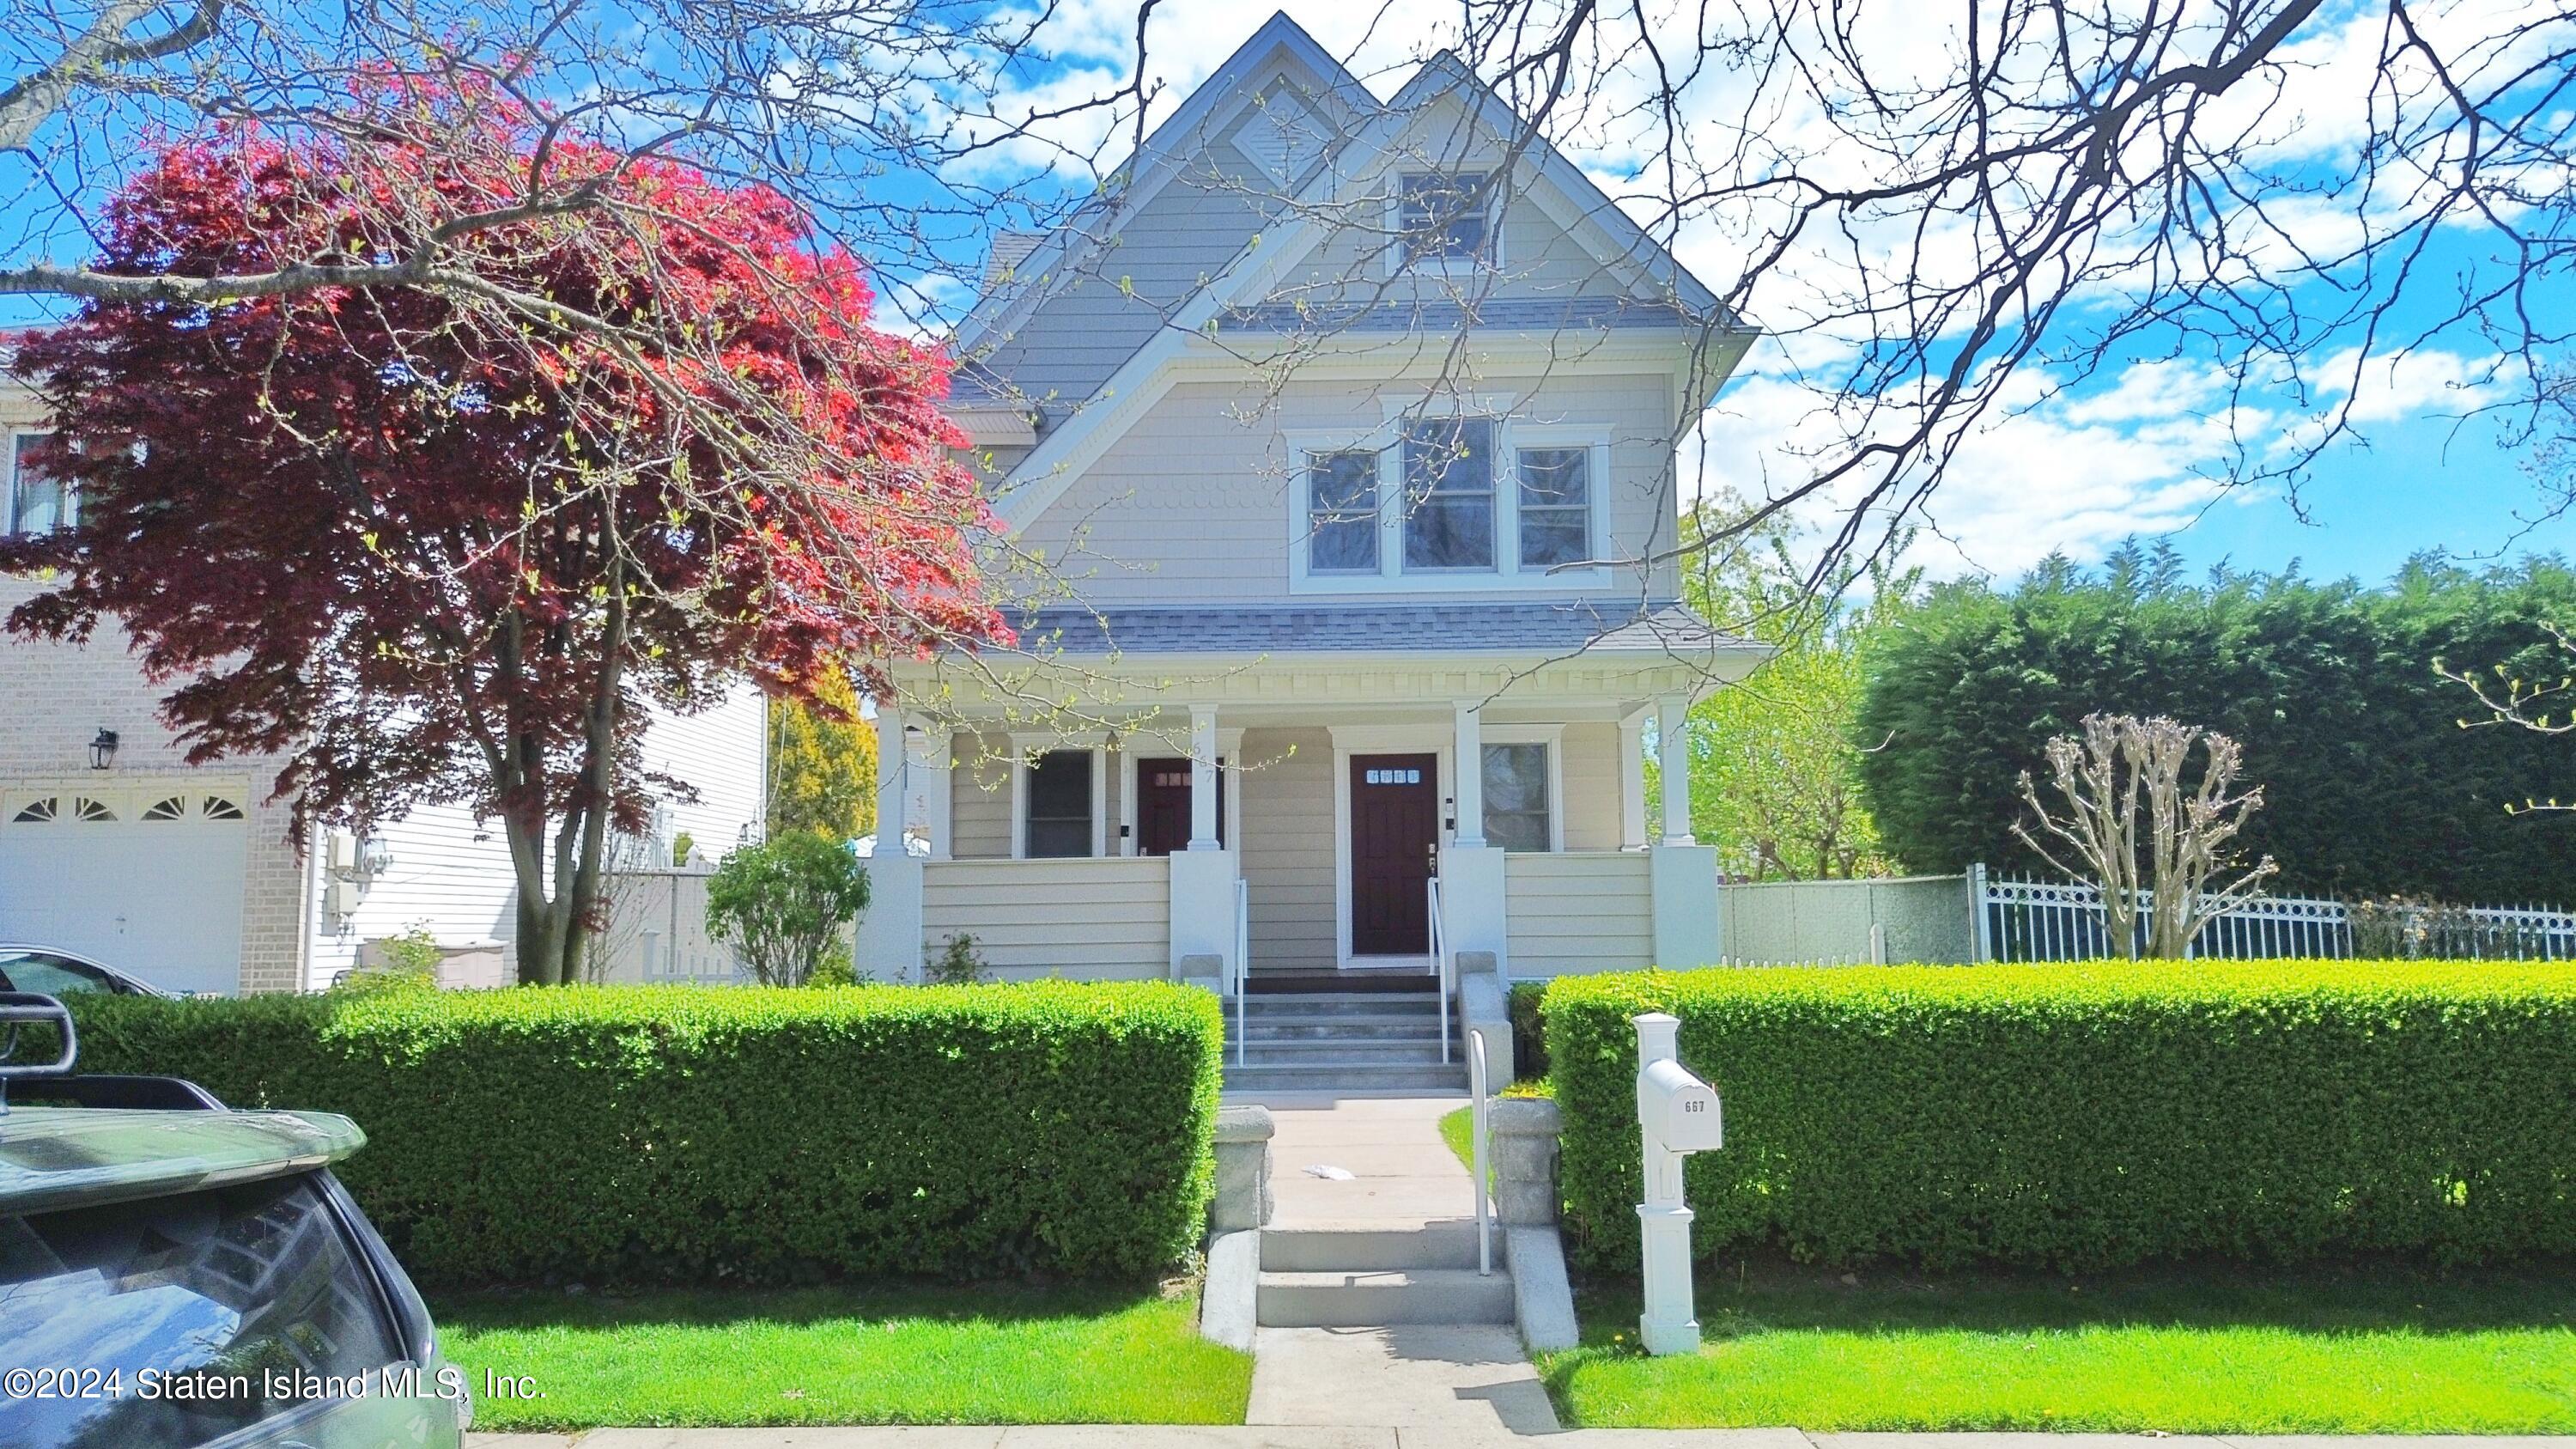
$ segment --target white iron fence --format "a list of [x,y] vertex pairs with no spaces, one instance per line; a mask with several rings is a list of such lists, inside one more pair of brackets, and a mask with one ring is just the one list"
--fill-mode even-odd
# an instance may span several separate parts
[[[2208,923],[2192,946],[2193,957],[2223,959],[2390,957],[2538,960],[2576,959],[2576,912],[2540,907],[2461,907],[2397,903],[2352,904],[2332,899],[2264,897],[2249,901]],[[1981,865],[1967,875],[1975,908],[1977,959],[2008,962],[2087,960],[2117,955],[2107,935],[2099,887],[2079,883],[1990,879]],[[2139,930],[2143,933],[2147,893],[2141,891]]]

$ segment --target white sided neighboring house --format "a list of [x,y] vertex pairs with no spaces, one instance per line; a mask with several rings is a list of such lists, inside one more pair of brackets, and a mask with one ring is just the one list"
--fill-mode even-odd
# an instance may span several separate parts
[[[1013,546],[1047,563],[1017,614],[1026,650],[896,665],[903,706],[879,712],[881,819],[901,810],[929,857],[873,860],[874,901],[860,928],[861,966],[906,978],[964,935],[991,976],[1164,977],[1322,993],[1487,965],[1515,979],[1716,959],[1716,863],[1677,807],[1649,840],[1645,757],[1694,700],[1748,672],[1767,651],[1713,631],[1680,605],[1676,447],[1755,335],[1634,221],[1446,54],[1381,101],[1279,15],[1164,121],[1112,189],[1056,233],[997,244],[985,295],[958,338],[968,361],[951,412],[973,434]],[[1687,801],[1687,761],[1666,761],[1665,799]]]
[[[448,954],[448,985],[498,985],[513,980],[514,882],[498,826],[461,807],[428,807],[360,838],[320,831],[302,853],[289,843],[290,803],[268,800],[280,761],[261,757],[191,767],[157,716],[162,688],[147,683],[112,623],[85,646],[42,645],[0,634],[0,940],[56,946],[100,961],[169,991],[219,994],[318,989],[373,955],[369,944],[424,927]],[[758,834],[764,808],[766,730],[761,696],[747,683],[717,707],[690,717],[657,716],[646,739],[647,768],[693,785],[695,802],[671,801],[660,813],[660,848],[683,832],[708,856]],[[78,501],[18,465],[19,438],[45,428],[44,414],[31,394],[0,383],[0,522],[13,531],[53,527]],[[35,579],[0,577],[0,614],[39,590]]]

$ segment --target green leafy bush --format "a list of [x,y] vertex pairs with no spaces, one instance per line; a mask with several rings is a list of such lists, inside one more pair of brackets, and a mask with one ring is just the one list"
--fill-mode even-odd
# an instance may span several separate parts
[[847,843],[795,831],[729,853],[707,884],[706,924],[711,938],[733,945],[763,985],[803,986],[847,935],[848,927],[869,899],[867,875]]
[[1544,999],[1554,1086],[1565,1117],[1563,1189],[1581,1261],[1634,1271],[1641,1168],[1633,1095],[1635,1014],[1659,1009],[1680,1017],[1682,1060],[1720,1089],[1727,1148],[1692,1158],[1686,1175],[1698,1252],[1778,1246],[1803,1259],[1842,1264],[1888,1259],[1946,1268],[1976,1263],[2094,1268],[2198,1257],[2282,1263],[2391,1252],[2467,1264],[2576,1252],[2576,981],[2563,966],[2443,963],[2199,962],[2032,966],[1735,969],[1562,978]]
[[1183,1258],[1198,1238],[1213,1183],[1212,1138],[1222,1030],[1213,997],[1166,983],[775,990],[660,986],[481,992],[400,992],[178,1001],[98,996],[75,1001],[84,1070],[183,1074],[234,1104],[331,1110],[355,1117],[371,1139],[341,1175],[417,1276],[442,1285],[559,1280],[650,1282],[1021,1273],[1135,1278]]
[[1514,982],[1508,994],[1508,1010],[1512,1028],[1516,1079],[1526,1081],[1548,1076],[1548,1060],[1544,1030],[1543,999],[1549,983],[1544,981]]

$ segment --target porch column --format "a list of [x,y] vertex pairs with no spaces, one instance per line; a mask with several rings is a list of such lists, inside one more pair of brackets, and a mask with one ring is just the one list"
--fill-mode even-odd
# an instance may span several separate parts
[[1191,836],[1186,849],[1194,851],[1213,851],[1221,848],[1218,819],[1218,745],[1216,712],[1213,706],[1193,706],[1191,710],[1192,733],[1191,766]]
[[1667,846],[1688,846],[1696,843],[1691,830],[1689,750],[1686,735],[1686,719],[1690,701],[1686,695],[1670,695],[1657,700],[1663,817],[1661,843]]
[[890,697],[876,700],[875,722],[877,731],[876,772],[876,834],[879,856],[889,854],[884,845],[890,838],[894,843],[893,854],[905,854],[903,843],[906,818],[910,760],[906,742],[904,717],[896,701]]
[[869,906],[859,915],[852,944],[854,965],[865,976],[898,983],[920,980],[924,935],[924,862],[908,853],[904,833],[910,764],[903,712],[894,697],[876,700],[877,754],[877,815],[876,848],[866,867],[870,893]]
[[1480,708],[1463,701],[1454,704],[1455,754],[1455,777],[1453,794],[1456,812],[1453,843],[1458,848],[1480,848],[1487,844],[1483,836],[1481,725]]
[[952,735],[934,719],[914,715],[907,722],[907,739],[917,728],[921,742],[913,748],[918,758],[907,758],[905,769],[924,795],[930,859],[944,861],[952,858],[953,786]]
[[1641,710],[1622,719],[1619,724],[1620,740],[1621,839],[1624,850],[1643,850],[1648,843],[1645,822],[1643,725],[1645,712]]

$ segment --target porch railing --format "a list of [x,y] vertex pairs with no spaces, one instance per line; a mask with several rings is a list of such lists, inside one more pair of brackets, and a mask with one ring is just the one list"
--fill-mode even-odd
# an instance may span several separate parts
[[1249,933],[1248,883],[1238,875],[1235,881],[1235,913],[1233,949],[1225,979],[1234,1006],[1236,1021],[1235,1037],[1237,1065],[1244,1066],[1247,1038],[1246,1021],[1249,969],[1248,957]]
[[1449,949],[1443,919],[1440,880],[1435,876],[1427,880],[1428,940],[1435,967],[1437,991],[1440,1000],[1441,1060],[1444,1066],[1452,1061],[1451,1012],[1455,986],[1453,957]]

